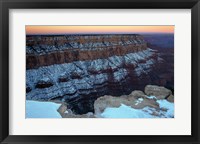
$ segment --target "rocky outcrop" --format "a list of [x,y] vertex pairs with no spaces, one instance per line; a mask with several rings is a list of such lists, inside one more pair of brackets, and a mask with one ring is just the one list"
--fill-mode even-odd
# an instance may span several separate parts
[[[141,109],[147,106],[155,108],[158,108],[159,106],[157,102],[156,104],[156,101],[152,99],[150,99],[146,96],[145,95],[129,94],[131,95],[119,96],[121,97],[105,96],[101,97],[96,100],[94,104],[94,110],[96,115],[98,115],[102,113],[107,107],[120,107],[122,103],[128,106],[131,106],[132,108]],[[133,93],[135,93],[134,90]]]
[[[94,106],[95,116],[97,117],[101,117],[101,115],[107,107],[108,108],[117,108],[121,106],[123,104],[127,106],[129,106],[135,109],[143,109],[148,107],[151,111],[150,114],[155,116],[162,117],[163,117],[163,112],[165,112],[168,110],[160,106],[157,100],[167,100],[172,103],[174,95],[170,95],[170,99],[163,97],[160,96],[162,95],[166,95],[166,91],[171,91],[165,88],[153,85],[148,85],[147,87],[146,85],[145,91],[148,87],[148,90],[151,90],[151,94],[149,96],[141,91],[136,90],[131,93],[132,94],[127,95],[123,95],[119,97],[113,96],[109,96],[107,95],[99,98],[94,102]],[[153,94],[159,94],[159,98],[158,96],[152,95]],[[158,92],[159,89],[159,93]]]
[[174,104],[174,96],[172,94],[166,98],[169,102],[173,102]]
[[67,104],[65,103],[61,103],[61,105],[58,110],[57,110],[62,117],[63,118],[95,118],[96,116],[91,112],[85,113],[87,114],[83,114],[79,115],[81,114],[76,114],[72,112],[72,110],[67,108]]
[[[153,95],[148,95],[143,92],[139,90],[134,90],[134,91],[129,94],[130,95],[126,95],[118,96],[120,97],[107,95],[101,97],[96,100],[95,101],[93,106],[94,108],[94,113],[90,112],[88,112],[85,114],[77,114],[72,111],[68,106],[68,103],[62,102],[60,107],[59,107],[58,111],[62,117],[63,118],[100,118],[102,117],[102,113],[108,108],[118,108],[122,105],[130,106],[132,108],[137,110],[141,110],[149,114],[154,117],[164,117],[162,118],[169,117],[173,117],[173,112],[170,112],[170,114],[167,113],[167,111],[172,111],[172,107],[171,110],[166,108],[162,106],[162,102],[167,103],[163,100],[170,101],[168,102],[173,103],[172,101],[174,96],[170,94],[170,99],[162,97],[157,97]],[[168,89],[163,90],[163,87],[161,87],[153,85],[149,85],[145,87],[147,87],[149,90],[150,88],[152,93],[157,94],[158,89],[162,89],[159,91],[159,95],[166,95],[166,92]]]
[[168,98],[171,94],[172,96],[172,94],[171,90],[168,89],[164,87],[161,87],[153,85],[147,85],[145,88],[145,92],[147,95],[151,95],[156,96],[157,99],[165,99]]

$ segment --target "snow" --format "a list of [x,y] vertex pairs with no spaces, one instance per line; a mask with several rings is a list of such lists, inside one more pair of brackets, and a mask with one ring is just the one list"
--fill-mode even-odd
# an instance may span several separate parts
[[51,80],[47,77],[43,77],[41,80],[41,81],[48,82]]
[[[169,102],[166,100],[157,100],[158,104],[159,102],[160,109],[158,110],[154,108],[148,107],[149,106],[142,108],[144,109],[136,109],[126,105],[122,104],[121,105],[121,106],[117,108],[113,108],[109,107],[105,109],[103,113],[101,113],[101,116],[105,118],[173,118],[174,116],[174,103]],[[142,102],[144,100],[142,99],[138,99],[138,102]],[[151,97],[154,98],[154,96]]]
[[128,74],[126,69],[119,69],[119,70],[113,73],[113,75],[115,79],[116,83],[118,81],[120,81],[124,78],[125,78],[127,74]]
[[59,114],[57,110],[61,105],[62,104],[58,104],[51,102],[44,102],[34,101],[26,100],[26,118],[62,118],[60,114]]
[[[101,117],[106,118],[173,118],[174,116],[174,103],[169,102],[166,100],[157,100],[158,104],[159,102],[160,110],[158,110],[154,108],[149,107],[145,107],[142,109],[136,109],[126,105],[122,104],[121,105],[121,106],[117,108],[113,108],[109,107],[105,109],[103,113],[101,113]],[[26,118],[62,118],[58,111],[57,111],[61,104],[57,104],[52,102],[43,102],[26,100]],[[143,98],[139,98],[138,101],[139,102],[141,103],[143,100]],[[70,113],[67,111],[65,111],[65,113]]]
[[66,110],[64,113],[68,114],[69,112]]
[[157,99],[156,96],[145,96],[149,99]]
[[159,62],[163,62],[164,60],[162,58],[158,57],[157,59]]
[[160,108],[164,108],[167,109],[167,112],[164,114],[168,117],[174,117],[174,103],[171,103],[166,100],[157,100],[157,101],[159,104]]
[[139,109],[135,109],[130,107],[131,106],[127,106],[123,104],[120,104],[122,105],[118,108],[106,108],[104,112],[100,115],[105,118],[145,118],[152,117],[151,115]]
[[135,104],[136,105],[140,104],[144,99],[143,98],[139,98],[139,100],[138,98]]

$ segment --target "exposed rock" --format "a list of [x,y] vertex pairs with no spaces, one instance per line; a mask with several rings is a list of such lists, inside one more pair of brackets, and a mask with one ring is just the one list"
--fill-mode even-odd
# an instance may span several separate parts
[[104,96],[97,99],[94,103],[94,107],[95,115],[99,116],[107,107],[118,107],[122,104],[124,104],[128,106],[131,106],[132,108],[141,109],[147,106],[150,107],[154,108],[158,108],[159,106],[159,105],[155,100],[151,99],[148,98],[143,92],[139,91],[134,91],[129,95],[125,95],[118,97],[108,96]]
[[143,92],[139,90],[134,90],[129,96],[137,97],[137,98],[142,96],[143,98],[145,96],[144,92]]
[[58,82],[66,82],[70,80],[69,76],[67,75],[69,74],[63,74],[58,77]]
[[68,113],[64,113],[62,117],[65,118],[96,118],[93,113],[81,114],[83,115],[78,114]]
[[65,105],[63,102],[57,111],[61,114],[62,118],[64,114],[67,109],[66,103]]
[[53,82],[48,78],[43,78],[39,80],[36,85],[36,88],[41,88],[39,89],[46,88],[53,86]]
[[105,109],[108,107],[118,107],[122,104],[120,103],[125,103],[125,99],[123,98],[116,98],[118,97],[113,98],[112,96],[105,96],[98,98],[94,103],[94,110],[96,115],[97,115],[101,114],[104,110]]
[[[129,95],[123,95],[119,97],[109,96],[104,96],[97,99],[94,104],[95,115],[96,117],[100,117],[104,116],[101,114],[104,113],[105,109],[110,108],[118,108],[122,106],[123,105],[129,106],[135,109],[137,109],[145,112],[149,114],[154,117],[164,117],[162,118],[171,117],[169,118],[173,117],[173,112],[172,114],[173,108],[171,107],[166,108],[166,106],[162,104],[167,102],[164,98],[159,100],[154,96],[149,96],[145,95],[142,91],[135,90]],[[171,100],[173,96],[174,95],[170,95],[170,99],[169,97],[167,97]],[[172,104],[166,104],[169,105],[173,105],[173,101]],[[155,90],[156,92],[156,89]]]
[[[27,70],[26,73],[26,83],[34,88],[35,84],[39,83],[37,87],[41,88],[45,87],[49,89],[46,90],[44,89],[40,90],[38,89],[34,89],[30,92],[26,94],[29,99],[40,100],[47,100],[54,99],[57,97],[62,97],[65,99],[70,99],[75,97],[79,95],[83,95],[87,96],[91,95],[101,96],[107,94],[116,95],[120,95],[124,93],[130,93],[134,89],[140,89],[144,87],[151,79],[151,67],[157,62],[150,57],[155,53],[151,49],[147,49],[147,50],[136,53],[131,53],[124,56],[117,57],[119,56],[110,57],[106,59],[100,59],[88,61],[80,61],[66,64],[54,65],[45,67],[41,67],[37,69]],[[44,81],[40,82],[41,80],[41,76],[49,77],[53,82]],[[132,67],[124,67],[125,63],[130,63],[137,64],[136,68]],[[150,59],[140,65],[137,61],[142,59]],[[96,71],[96,74],[92,74],[87,70],[92,69]],[[146,81],[138,81],[138,75],[140,78],[146,79]],[[138,67],[141,66],[140,69]]]
[[94,114],[91,112],[85,113],[87,114],[81,114],[83,115],[73,113],[72,110],[67,108],[67,104],[64,102],[60,102],[54,101],[52,102],[61,103],[61,105],[57,111],[59,112],[63,119],[64,118],[95,118]]
[[145,88],[145,94],[148,95],[156,96],[157,99],[164,99],[171,95],[172,94],[171,90],[167,89],[168,88],[152,85],[147,85]]
[[174,96],[171,94],[168,98],[167,96],[167,100],[170,102],[174,102]]
[[[111,96],[106,95],[98,98],[94,103],[94,112],[96,113],[90,112],[85,113],[87,114],[77,114],[75,113],[69,108],[67,103],[66,102],[62,102],[58,100],[50,100],[51,102],[60,103],[61,105],[57,110],[63,118],[100,118],[102,117],[101,113],[102,114],[106,108],[117,108],[121,106],[123,104],[127,106],[129,106],[135,109],[139,109],[150,114],[151,115],[157,117],[172,117],[171,115],[169,116],[169,113],[167,114],[168,109],[162,106],[161,108],[160,105],[161,101],[157,101],[157,98],[154,96],[149,96],[145,95],[142,91],[136,90],[132,92],[128,95],[123,95],[119,97]],[[166,99],[169,101],[173,100],[174,96],[172,95],[171,95]]]

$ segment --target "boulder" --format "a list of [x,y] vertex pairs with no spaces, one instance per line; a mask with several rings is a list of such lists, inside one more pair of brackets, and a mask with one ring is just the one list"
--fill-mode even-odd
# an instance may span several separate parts
[[145,96],[144,92],[143,92],[139,90],[135,90],[132,92],[131,93],[129,96],[138,97]]
[[107,107],[118,107],[122,104],[120,103],[125,103],[125,99],[121,97],[120,97],[105,96],[98,98],[94,103],[94,110],[96,115],[98,115],[102,113]]
[[146,89],[144,90],[146,95],[150,96],[154,96],[158,99],[165,99],[171,95],[172,94],[171,90],[167,89],[167,88],[154,85],[148,85],[144,88]]
[[166,98],[169,102],[174,102],[174,97],[175,96],[171,95],[170,96]]
[[62,117],[63,115],[67,109],[67,108],[66,104],[62,103],[60,107],[59,107],[57,111],[61,114]]

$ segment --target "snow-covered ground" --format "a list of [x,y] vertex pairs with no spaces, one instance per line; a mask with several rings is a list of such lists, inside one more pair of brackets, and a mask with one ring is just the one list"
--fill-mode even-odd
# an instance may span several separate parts
[[120,107],[116,108],[106,108],[102,114],[101,115],[102,117],[107,118],[173,118],[174,116],[174,103],[171,103],[166,100],[157,100],[161,109],[158,112],[155,108],[145,107],[142,109],[135,109],[129,106],[123,104],[122,103]]
[[51,102],[44,102],[34,101],[26,100],[26,118],[62,118],[60,114],[59,114],[57,110],[61,105],[62,104],[58,104]]
[[[166,100],[157,100],[157,104],[158,103],[160,108],[159,110],[154,108],[148,107],[149,106],[142,108],[144,109],[135,109],[129,106],[122,104],[121,105],[121,106],[117,108],[113,108],[109,107],[105,109],[103,113],[101,113],[101,117],[106,118],[174,118],[174,103],[169,102]],[[58,111],[57,111],[61,104],[57,104],[53,102],[42,102],[36,101],[26,100],[26,118],[62,118]],[[137,102],[137,104],[141,103],[143,99],[139,99]],[[154,98],[154,96],[151,97]]]

